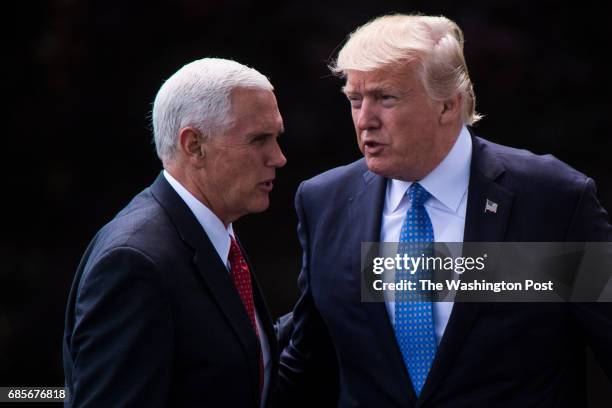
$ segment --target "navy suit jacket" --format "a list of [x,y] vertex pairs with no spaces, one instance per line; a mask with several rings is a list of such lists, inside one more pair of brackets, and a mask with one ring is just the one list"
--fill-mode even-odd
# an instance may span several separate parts
[[[387,180],[368,171],[363,159],[349,165],[331,170],[301,184],[296,196],[296,207],[299,219],[298,234],[303,250],[302,268],[298,283],[302,293],[293,313],[295,331],[281,358],[279,395],[288,402],[304,383],[311,388],[321,376],[330,384],[337,380],[338,391],[327,405],[345,407],[572,407],[585,406],[585,344],[590,345],[609,376],[612,372],[612,303],[455,303],[428,377],[420,396],[416,397],[399,349],[384,303],[360,302],[360,242],[379,241],[382,211]],[[526,151],[505,147],[474,137],[464,236],[466,242],[536,241],[557,242],[612,241],[612,232],[606,213],[597,200],[593,181],[551,156],[538,156]],[[499,205],[496,213],[484,211],[487,198]],[[337,379],[328,376],[335,365],[338,373]],[[323,357],[335,354],[336,361]]]
[[[135,197],[113,220],[99,231],[89,246],[79,266],[68,300],[63,347],[65,380],[71,396],[67,406],[76,407],[259,407],[259,344],[249,318],[227,270],[195,216],[161,174],[153,184]],[[271,387],[275,384],[278,365],[277,344],[270,318],[255,277],[251,274],[256,308],[269,342],[272,370]]]

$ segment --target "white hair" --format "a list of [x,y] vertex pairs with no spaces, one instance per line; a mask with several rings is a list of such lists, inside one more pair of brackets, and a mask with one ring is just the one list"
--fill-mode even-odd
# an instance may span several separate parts
[[475,96],[463,52],[464,40],[462,31],[456,23],[443,16],[432,16],[395,14],[379,17],[360,27],[351,34],[330,68],[334,73],[346,75],[347,70],[372,71],[413,62],[417,64],[421,80],[428,95],[433,101],[445,101],[458,94],[462,95],[461,108],[461,120],[470,126],[482,118],[475,110]]
[[237,88],[252,88],[273,91],[273,86],[266,77],[254,69],[231,60],[212,58],[204,58],[185,65],[164,82],[157,94],[153,105],[152,118],[154,137],[157,154],[162,162],[173,161],[176,152],[180,130],[189,126],[193,127],[200,131],[207,136],[212,136],[231,124],[232,119],[230,93]]

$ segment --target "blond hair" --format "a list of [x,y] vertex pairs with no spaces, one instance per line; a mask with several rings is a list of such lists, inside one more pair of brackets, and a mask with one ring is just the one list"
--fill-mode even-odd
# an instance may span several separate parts
[[346,75],[347,70],[372,71],[408,63],[416,63],[421,80],[428,95],[433,101],[445,101],[458,94],[462,95],[461,117],[464,124],[472,125],[483,117],[475,111],[475,96],[463,52],[464,40],[462,31],[456,23],[443,16],[432,16],[395,14],[379,17],[360,27],[349,35],[348,39],[340,51],[336,60],[331,64],[330,69],[337,74]]

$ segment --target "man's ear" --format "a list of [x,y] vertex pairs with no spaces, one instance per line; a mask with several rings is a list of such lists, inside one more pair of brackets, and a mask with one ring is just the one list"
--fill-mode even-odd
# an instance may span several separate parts
[[191,162],[198,167],[201,166],[206,155],[206,142],[207,138],[198,130],[192,127],[185,127],[180,130],[179,135],[178,146],[181,153],[189,162]]
[[446,125],[454,123],[461,117],[462,94],[458,94],[447,100],[445,100],[442,104],[439,120],[441,125]]

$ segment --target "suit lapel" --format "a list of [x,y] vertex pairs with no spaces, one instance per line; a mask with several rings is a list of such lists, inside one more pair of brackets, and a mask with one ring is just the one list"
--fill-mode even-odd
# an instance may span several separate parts
[[[363,183],[354,196],[349,197],[349,227],[351,231],[349,235],[350,239],[349,247],[351,263],[351,271],[360,271],[361,267],[361,242],[378,242],[380,238],[381,219],[386,185],[386,179],[367,171],[363,175]],[[355,282],[361,282],[361,279],[356,279]]]
[[245,308],[233,283],[230,274],[219,258],[216,251],[206,236],[207,245],[203,245],[196,249],[194,260],[200,274],[209,288],[212,295],[229,324],[233,329],[245,352],[252,377],[253,384],[259,384],[259,359],[258,341],[252,325]]
[[[504,175],[505,169],[503,165],[490,149],[486,142],[479,138],[472,136],[472,157],[464,233],[464,242],[504,242],[513,201],[513,193],[500,185],[495,181]],[[430,397],[443,378],[444,374],[450,370],[455,357],[463,346],[465,338],[477,318],[482,306],[481,303],[455,302],[453,309],[426,382],[419,398],[419,402],[424,401]],[[490,203],[497,204],[496,211],[485,211],[488,199]],[[477,254],[463,253],[463,256],[481,256]]]
[[[193,261],[199,273],[228,324],[235,333],[245,353],[252,376],[252,384],[258,384],[259,362],[258,342],[251,323],[230,275],[204,230],[188,207],[167,181],[161,173],[151,187],[152,193],[169,215],[182,239],[194,250]],[[253,284],[254,293],[258,291],[257,284]],[[261,314],[265,310],[260,310]]]
[[[503,165],[482,139],[473,136],[473,153],[472,158],[464,234],[464,242],[500,242],[504,240],[513,201],[513,193],[496,182],[506,172]],[[496,204],[495,211],[486,210],[487,202]]]
[[[351,274],[357,273],[361,275],[361,242],[380,242],[381,223],[386,189],[386,179],[373,173],[366,171],[363,176],[363,187],[357,194],[349,198],[349,228],[351,229],[349,250],[351,251]],[[389,388],[393,389],[392,396],[404,395],[409,390],[408,398],[413,404],[416,398],[396,341],[395,334],[390,322],[385,303],[381,302],[361,302],[361,307],[365,311],[369,328],[379,343],[375,346],[385,358],[384,365],[392,373],[400,373],[399,377],[393,374],[386,382]],[[354,281],[360,284],[362,277],[358,276]],[[406,401],[402,401],[400,405],[405,405]]]

